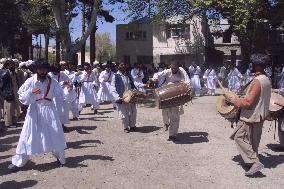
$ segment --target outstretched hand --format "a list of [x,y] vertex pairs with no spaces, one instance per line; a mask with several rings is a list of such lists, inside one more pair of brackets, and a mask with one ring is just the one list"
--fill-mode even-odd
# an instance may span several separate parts
[[38,88],[33,88],[32,91],[32,93],[36,94],[40,94],[41,92],[42,91]]

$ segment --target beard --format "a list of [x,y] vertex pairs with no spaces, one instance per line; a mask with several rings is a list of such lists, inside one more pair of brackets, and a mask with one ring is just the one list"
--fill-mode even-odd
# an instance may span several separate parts
[[41,80],[45,80],[47,76],[47,73],[43,74],[41,74],[37,73],[38,79]]

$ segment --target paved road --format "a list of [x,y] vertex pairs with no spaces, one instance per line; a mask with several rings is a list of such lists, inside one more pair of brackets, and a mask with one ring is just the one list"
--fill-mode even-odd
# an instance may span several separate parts
[[232,130],[229,123],[218,115],[215,110],[216,97],[205,96],[194,100],[192,104],[185,106],[185,115],[182,114],[179,138],[182,140],[178,143],[167,142],[168,133],[162,130],[161,112],[150,104],[138,107],[138,132],[125,134],[117,118],[117,114],[110,105],[102,105],[98,115],[93,115],[90,109],[85,109],[80,117],[81,121],[73,121],[68,127],[73,131],[65,135],[68,142],[68,147],[66,151],[67,163],[65,167],[59,167],[52,155],[39,156],[33,157],[23,170],[16,173],[11,173],[6,169],[15,150],[21,128],[9,129],[0,135],[0,189],[17,188],[107,188],[127,188],[131,189],[138,188],[166,188],[185,189],[192,188],[196,189],[217,188],[241,188],[262,189],[284,188],[284,156],[269,149],[279,141],[273,139],[274,133],[273,124],[266,122],[260,147],[261,159],[265,165],[265,169],[255,178],[248,178],[244,176],[244,169],[239,165],[241,161],[233,141],[229,139]]

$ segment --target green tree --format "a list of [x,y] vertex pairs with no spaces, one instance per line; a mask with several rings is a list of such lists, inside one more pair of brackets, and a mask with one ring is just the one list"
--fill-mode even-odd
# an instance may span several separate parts
[[115,46],[113,42],[111,40],[110,33],[103,33],[101,34],[96,34],[96,56],[98,61],[101,62],[105,62],[111,60],[113,60],[115,57]]

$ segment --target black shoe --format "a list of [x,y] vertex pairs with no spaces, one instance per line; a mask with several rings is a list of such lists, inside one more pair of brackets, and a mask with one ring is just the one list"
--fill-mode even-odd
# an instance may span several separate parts
[[169,136],[168,141],[180,141],[174,136]]
[[165,131],[168,131],[168,129],[170,125],[166,124],[164,125]]
[[131,131],[128,129],[124,129],[124,133],[129,133]]
[[130,127],[130,130],[128,131],[133,132],[137,131],[137,127]]
[[263,169],[264,167],[264,165],[263,164],[259,162],[260,163],[254,163],[250,169],[249,171],[245,172],[245,176],[252,176],[256,173]]

